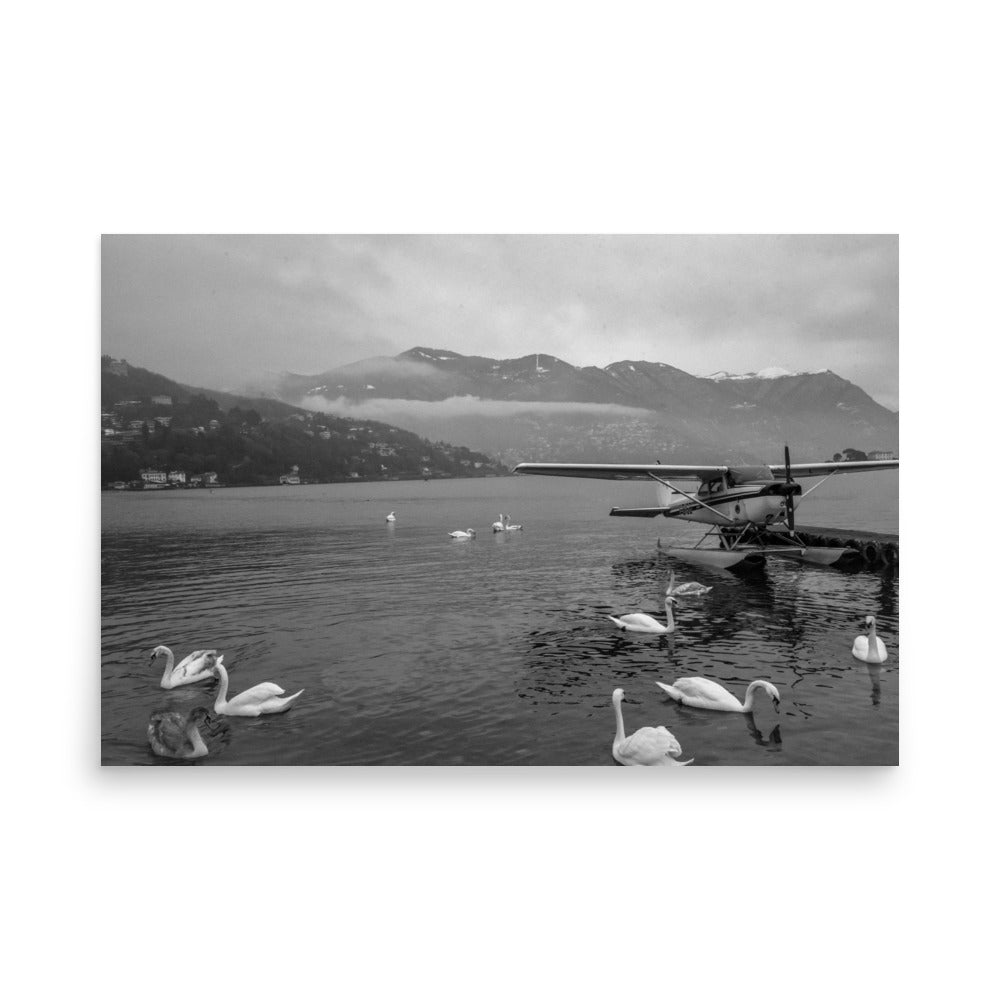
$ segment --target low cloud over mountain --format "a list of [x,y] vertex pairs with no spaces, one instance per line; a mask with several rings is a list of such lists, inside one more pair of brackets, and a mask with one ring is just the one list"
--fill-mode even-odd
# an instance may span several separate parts
[[448,350],[416,347],[394,358],[373,358],[317,375],[283,375],[277,391],[282,399],[310,409],[405,426],[425,436],[453,440],[496,454],[508,463],[524,460],[709,460],[774,460],[786,440],[799,455],[822,459],[845,447],[895,450],[898,445],[898,416],[876,402],[859,387],[830,371],[790,373],[774,369],[734,376],[697,377],[664,363],[620,361],[603,368],[574,366],[544,353],[513,359],[469,357]]

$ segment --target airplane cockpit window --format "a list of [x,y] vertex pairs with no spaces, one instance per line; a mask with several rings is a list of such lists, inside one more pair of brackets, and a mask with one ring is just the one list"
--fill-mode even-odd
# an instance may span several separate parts
[[720,492],[724,489],[725,482],[723,478],[719,478],[702,483],[699,487],[697,494],[699,497],[703,497],[716,494]]
[[758,466],[756,467],[740,467],[730,469],[729,474],[734,485],[739,485],[748,483],[773,481],[774,477],[769,467],[765,466]]

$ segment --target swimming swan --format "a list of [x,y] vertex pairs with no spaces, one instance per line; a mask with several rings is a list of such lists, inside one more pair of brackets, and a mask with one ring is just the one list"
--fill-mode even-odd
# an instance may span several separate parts
[[262,714],[272,714],[286,711],[292,702],[302,694],[304,689],[291,696],[281,697],[285,691],[275,683],[265,682],[257,685],[227,701],[228,683],[228,675],[221,655],[216,662],[214,669],[221,681],[214,705],[215,712],[220,715],[256,717]]
[[166,656],[167,662],[160,683],[160,688],[168,690],[184,685],[209,679],[213,676],[212,669],[217,657],[217,650],[198,650],[192,653],[175,666],[173,652],[167,647],[159,644],[150,655],[150,661],[161,655]]
[[682,752],[679,742],[665,727],[642,727],[630,736],[625,736],[621,704],[624,693],[620,687],[613,691],[612,700],[617,722],[616,734],[612,746],[612,753],[615,760],[624,765],[631,766],[686,766],[694,760],[681,761],[676,759]]
[[522,525],[518,524],[511,525],[509,522],[511,517],[508,515],[503,515],[504,525],[504,530],[509,531],[517,531],[522,530]]
[[664,625],[651,616],[644,613],[634,613],[623,615],[619,619],[609,615],[610,620],[621,630],[650,634],[662,634],[674,632],[676,627],[671,608],[671,604],[675,603],[675,598],[668,593],[664,598],[664,606],[668,624]]
[[714,588],[695,582],[686,582],[679,585],[675,585],[674,571],[671,569],[667,589],[667,593],[675,596],[702,596]]
[[476,534],[475,529],[470,528],[465,531],[454,531],[449,533],[449,537],[456,539],[467,539],[474,538]]
[[160,756],[184,759],[191,759],[207,756],[209,751],[198,728],[199,724],[210,719],[210,713],[206,708],[200,706],[193,709],[186,717],[174,712],[156,712],[151,715],[147,728],[148,741],[154,753]]
[[883,640],[876,635],[876,622],[874,616],[868,615],[865,619],[865,623],[868,627],[868,633],[857,637],[853,643],[852,653],[857,659],[870,663],[881,663],[886,661],[888,654]]
[[385,519],[388,522],[395,522],[396,518],[393,510]]
[[506,530],[505,519],[505,515],[501,514],[498,521],[493,522],[491,526],[494,533],[502,532]]
[[776,708],[780,702],[780,695],[776,687],[768,681],[755,680],[748,686],[744,703],[740,703],[736,697],[724,687],[716,682],[703,677],[680,678],[670,685],[659,682],[654,682],[673,699],[687,706],[718,711],[752,713],[755,691],[762,689],[770,696]]

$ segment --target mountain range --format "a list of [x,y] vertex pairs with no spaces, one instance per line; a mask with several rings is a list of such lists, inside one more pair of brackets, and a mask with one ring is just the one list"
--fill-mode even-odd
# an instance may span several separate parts
[[270,388],[278,398],[290,404],[346,416],[387,421],[432,438],[452,440],[495,455],[508,464],[526,460],[602,461],[779,461],[785,441],[800,460],[818,460],[849,447],[865,451],[898,449],[898,414],[877,403],[863,389],[829,370],[795,373],[776,368],[736,375],[723,371],[701,378],[665,363],[636,360],[622,360],[604,367],[577,367],[544,352],[508,360],[464,355],[449,350],[415,347],[396,356],[371,358],[313,375],[283,373]]

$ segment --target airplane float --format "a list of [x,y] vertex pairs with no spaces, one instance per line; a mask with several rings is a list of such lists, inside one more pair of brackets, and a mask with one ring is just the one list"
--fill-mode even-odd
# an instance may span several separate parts
[[[787,445],[784,465],[740,466],[717,465],[703,466],[624,464],[519,463],[514,470],[515,474],[644,481],[656,484],[657,506],[612,509],[610,515],[651,518],[659,515],[709,525],[709,530],[693,547],[661,546],[662,551],[693,561],[728,569],[746,560],[760,562],[763,556],[776,555],[829,566],[848,552],[848,548],[808,546],[795,534],[795,511],[801,501],[833,475],[898,469],[898,460],[830,462],[791,464]],[[804,492],[794,477],[823,477],[820,482]],[[701,484],[692,491],[679,488],[675,480],[698,480]],[[718,539],[718,548],[703,547],[713,539]]]

